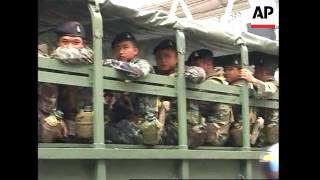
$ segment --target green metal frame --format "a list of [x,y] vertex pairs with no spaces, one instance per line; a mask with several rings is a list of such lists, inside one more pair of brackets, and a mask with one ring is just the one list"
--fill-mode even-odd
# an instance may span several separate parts
[[[249,112],[249,92],[248,83],[244,81],[243,85],[240,87],[241,93],[240,92],[241,104],[242,114],[243,128],[242,135],[243,143],[243,147],[242,145],[243,150],[249,150],[250,148],[250,133]],[[244,43],[240,37],[236,42],[236,44],[240,46],[241,58],[241,66],[244,67],[248,66],[249,62],[248,57],[248,50],[245,44],[245,41]],[[252,179],[252,164],[250,160],[244,160],[241,164],[241,168],[243,173],[243,177],[247,179]]]
[[[177,78],[153,74],[148,75],[148,77],[127,83],[123,81],[124,78],[122,74],[112,68],[102,67],[103,75],[102,85],[104,89],[123,91],[138,93],[151,94],[172,97],[177,97],[177,91],[175,87],[177,80]],[[38,82],[48,82],[60,84],[65,84],[88,87],[92,87],[91,78],[90,79],[92,65],[71,65],[62,63],[53,59],[38,57]],[[187,99],[210,101],[234,104],[241,104],[240,97],[240,87],[227,85],[214,84],[207,82],[205,82],[198,85],[190,84],[186,85],[186,91]],[[267,100],[257,99],[251,97],[249,101],[250,106],[262,107],[278,109],[278,94],[277,94]]]
[[[182,30],[177,29],[176,32],[177,51],[178,55],[178,74],[176,84],[177,101],[178,123],[178,142],[180,150],[184,150],[188,149],[187,130],[186,113],[187,115],[186,100],[187,102],[186,93],[186,82],[184,73],[185,71],[185,36]],[[189,177],[189,164],[188,160],[184,159],[182,159],[180,163],[179,174],[181,179],[188,179]]]
[[[88,6],[92,19],[93,48],[94,55],[93,74],[92,78],[93,82],[93,108],[95,113],[93,115],[93,138],[95,149],[99,149],[103,147],[105,141],[104,128],[104,119],[103,98],[102,100],[103,94],[103,88],[102,65],[101,61],[102,59],[102,45],[103,29],[102,16],[100,10],[99,3],[95,0],[88,0]],[[106,180],[107,176],[106,161],[98,159],[96,163],[95,174],[95,179],[100,180]]]
[[[248,87],[246,83],[241,87],[213,84],[206,82],[199,85],[187,84],[184,75],[185,43],[185,38],[183,30],[176,29],[176,38],[178,53],[178,74],[177,78],[152,74],[145,78],[137,80],[127,83],[123,81],[124,77],[116,70],[106,67],[102,67],[102,41],[103,33],[102,18],[100,13],[99,4],[94,0],[89,0],[88,5],[92,20],[94,63],[93,65],[70,65],[61,63],[57,61],[51,61],[46,58],[38,58],[38,82],[45,82],[81,86],[93,88],[94,108],[94,140],[93,144],[40,143],[38,146],[38,159],[96,159],[96,165],[95,179],[103,180],[107,178],[107,165],[105,159],[175,159],[181,161],[180,165],[179,174],[180,178],[185,179],[189,179],[189,160],[196,159],[234,159],[241,160],[242,177],[248,179],[252,179],[252,160],[259,159],[265,148],[251,148],[249,138],[249,106],[264,107],[278,109],[278,93],[267,100],[260,100],[249,97]],[[179,142],[178,146],[162,146],[126,145],[104,144],[104,130],[103,105],[102,98],[104,89],[123,91],[173,97],[177,97],[178,104],[179,138]],[[234,104],[240,104],[242,107],[243,131],[243,138],[244,142],[242,147],[200,147],[196,150],[189,150],[187,144],[186,100],[191,99],[220,102]],[[235,43],[240,48],[241,54],[241,62],[243,66],[248,66],[248,49],[243,41],[240,37]]]
[[245,159],[260,159],[261,151],[247,151],[217,150],[199,150],[175,149],[130,149],[114,148],[110,149],[106,148],[68,148],[39,148],[38,155],[39,159],[178,159],[187,162],[188,159]]

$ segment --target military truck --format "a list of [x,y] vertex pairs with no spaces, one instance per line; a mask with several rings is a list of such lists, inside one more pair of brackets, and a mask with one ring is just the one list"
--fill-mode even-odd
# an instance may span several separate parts
[[[56,25],[69,20],[75,20],[81,22],[85,27],[89,38],[87,43],[94,49],[94,65],[69,65],[44,57],[38,57],[38,81],[59,84],[87,87],[93,88],[94,115],[93,124],[93,143],[87,144],[63,143],[38,143],[38,179],[43,180],[73,180],[95,180],[154,179],[264,179],[265,177],[258,161],[267,148],[250,148],[248,115],[250,106],[278,109],[278,94],[265,100],[257,99],[251,96],[246,85],[239,87],[204,83],[196,85],[186,83],[183,73],[185,68],[184,61],[192,51],[203,47],[213,50],[216,56],[223,57],[232,54],[241,54],[241,63],[243,67],[248,66],[248,53],[255,51],[275,56],[277,61],[279,47],[278,42],[246,32],[239,33],[218,23],[207,24],[193,20],[171,16],[161,11],[141,11],[119,4],[114,0],[107,1],[100,3],[96,0],[38,0],[39,22],[38,34],[40,43],[46,43],[50,49],[54,43],[54,35],[52,31]],[[105,144],[102,99],[104,89],[165,96],[178,98],[179,141],[177,146],[168,146],[158,145],[154,146],[134,145]],[[187,143],[186,106],[186,99],[220,102],[241,105],[244,126],[243,137],[244,141],[242,147],[213,147],[203,146],[196,149],[188,149]],[[166,38],[176,40],[178,48],[178,72],[177,77],[171,77],[152,74],[148,77],[127,83],[123,81],[124,77],[112,68],[102,67],[101,60],[110,56],[110,43],[115,34],[123,31],[130,31],[137,37],[140,50],[140,56],[145,59],[154,60],[152,50],[159,41]]]

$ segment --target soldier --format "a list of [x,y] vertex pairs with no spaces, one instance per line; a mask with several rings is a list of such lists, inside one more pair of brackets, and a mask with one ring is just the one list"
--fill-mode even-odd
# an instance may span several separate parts
[[[68,121],[68,129],[74,129],[70,125],[77,113],[79,108],[77,106],[81,102],[85,101],[89,102],[91,101],[90,90],[89,88],[85,88],[75,87],[60,85],[58,86],[53,84],[47,83],[39,83],[38,90],[38,107],[39,135],[39,139],[41,139],[41,121],[52,113],[53,109],[57,109],[57,104],[64,113],[65,118],[72,121]],[[51,55],[49,56],[40,51],[39,56],[51,57],[60,61],[64,63],[81,64],[92,64],[92,50],[86,46],[85,41],[85,32],[83,26],[79,22],[71,21],[62,24],[55,29],[55,33],[57,34],[57,47]],[[75,133],[71,131],[68,131],[69,136]],[[79,93],[82,92],[82,95]]]
[[104,101],[104,117],[105,123],[108,123],[110,120],[110,116],[112,112],[113,107],[115,102],[115,98],[112,92],[110,91],[104,90],[104,95],[103,93]]
[[[141,143],[151,145],[158,144],[160,140],[159,133],[161,124],[158,120],[157,112],[158,112],[157,100],[155,96],[149,95],[141,95],[127,92],[121,93],[117,93],[113,92],[116,100],[113,106],[113,110],[111,120],[106,126],[106,140],[110,140],[114,143],[125,144],[137,144]],[[102,65],[112,67],[124,73],[128,80],[144,77],[151,73],[154,73],[154,70],[147,60],[138,58],[139,51],[135,37],[129,32],[123,32],[116,35],[111,45],[115,59],[105,59]]]
[[[207,102],[201,101],[199,104],[201,115],[205,117],[207,126],[207,134],[205,142],[207,145],[218,146],[224,146],[227,142],[229,134],[229,129],[230,125],[233,120],[231,105],[226,104],[222,103],[211,102]],[[220,76],[220,72],[216,71],[213,55],[212,51],[205,49],[201,49],[196,51],[192,52],[188,59],[188,64],[200,67],[204,69],[206,73],[206,80],[213,83],[218,84],[223,84],[227,85],[227,82]]]
[[[242,79],[240,75],[243,70],[240,64],[240,56],[234,56],[230,59],[224,59],[223,62],[220,59],[220,63],[223,63],[224,67],[226,81],[231,85],[240,86],[242,86],[245,81],[246,80]],[[241,114],[241,106],[237,105],[233,105],[232,108],[233,113],[235,121],[231,124],[229,141],[232,146],[241,146],[242,144],[242,130],[243,128]],[[257,118],[256,109],[250,106],[249,111],[249,120],[251,132],[250,135],[250,142],[253,146],[256,142],[257,138],[259,135],[260,131],[263,127],[264,120],[261,116]],[[249,88],[251,89],[253,88],[251,83],[249,83]]]
[[[252,83],[255,91],[254,92],[255,97],[260,98],[267,98],[276,93],[279,89],[278,81],[275,80],[274,75],[277,67],[277,63],[272,59],[265,56],[253,55],[250,59],[251,64],[255,65],[255,71],[253,75],[249,70],[242,69],[240,73],[240,77],[247,81],[247,82]],[[270,145],[274,144],[278,142],[279,120],[279,113],[277,109],[257,108],[257,114],[262,117],[265,121],[264,122],[264,127],[256,145],[259,146],[263,146]]]
[[[157,74],[171,76],[176,76],[178,58],[177,60],[177,54],[176,43],[171,40],[167,39],[160,42],[154,49],[154,54],[156,58],[156,65],[155,70]],[[205,126],[199,113],[199,108],[197,102],[188,99],[187,104],[187,111],[188,133],[188,143],[190,148],[194,148],[203,144],[205,137]],[[170,102],[170,110],[166,107],[166,114],[165,125],[162,137],[162,143],[168,145],[176,145],[178,140],[178,122],[176,108],[177,104],[176,99],[172,98],[165,97],[161,97],[162,104]],[[185,75],[186,79],[194,83],[200,83],[204,81],[206,76],[204,70],[201,68],[193,66],[186,66]]]
[[[42,135],[43,129],[42,131],[43,125],[42,126],[44,119],[50,115],[57,107],[57,100],[58,90],[56,85],[48,83],[38,83],[38,140],[39,142],[43,142],[44,137]],[[52,138],[53,141],[56,138]]]
[[55,33],[57,34],[57,47],[51,55],[52,58],[59,60],[65,63],[80,64],[92,64],[93,62],[93,57],[92,59],[93,54],[92,50],[86,45],[86,34],[83,25],[78,22],[74,21],[69,21],[71,22],[67,22],[60,25],[55,29]]
[[[48,83],[38,83],[38,142],[42,142],[42,123],[44,119],[50,115],[53,111],[53,110],[57,108],[57,98],[58,90],[56,85]],[[46,44],[41,44],[39,45],[38,46],[38,57],[49,57],[48,52],[48,48]]]

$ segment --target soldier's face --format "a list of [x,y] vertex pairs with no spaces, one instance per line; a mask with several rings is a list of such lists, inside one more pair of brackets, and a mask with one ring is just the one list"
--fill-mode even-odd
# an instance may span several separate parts
[[84,47],[84,43],[82,38],[80,37],[67,36],[63,36],[59,38],[57,44],[58,47],[69,48],[77,48],[79,49]]
[[118,60],[126,62],[128,62],[130,61],[138,55],[139,51],[137,47],[130,41],[124,41],[115,45],[115,47],[113,49],[114,57]]
[[231,83],[239,79],[240,71],[240,69],[236,67],[229,66],[225,66],[227,67],[224,67],[224,76],[227,82]]
[[265,81],[266,80],[268,76],[267,71],[266,69],[260,66],[256,66],[255,70],[254,77],[262,81]]
[[175,51],[173,50],[166,49],[162,50],[158,50],[156,53],[156,63],[159,70],[166,71],[171,70],[175,68],[177,64],[177,55]]
[[105,95],[104,98],[104,104],[111,104],[112,100],[113,100],[113,96],[109,95]]

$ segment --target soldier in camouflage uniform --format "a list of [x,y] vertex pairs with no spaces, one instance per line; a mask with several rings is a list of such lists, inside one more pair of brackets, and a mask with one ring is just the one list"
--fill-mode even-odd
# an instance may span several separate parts
[[[260,98],[267,98],[274,94],[274,93],[278,92],[279,88],[278,82],[275,80],[274,75],[277,65],[275,61],[266,57],[253,56],[250,59],[251,64],[255,65],[255,71],[253,75],[249,70],[243,69],[241,70],[240,77],[244,79],[248,82],[253,84],[255,97]],[[277,109],[261,108],[257,108],[257,115],[262,117],[264,120],[264,128],[263,128],[255,145],[260,146],[272,145],[278,142],[279,122],[279,112]]]
[[[141,143],[151,145],[158,144],[160,140],[158,136],[161,124],[158,121],[158,109],[156,96],[131,93],[125,92],[121,93],[117,92],[112,92],[115,99],[110,122],[106,126],[106,140],[114,143],[123,144],[139,144]],[[154,70],[147,60],[141,59],[137,57],[139,52],[136,39],[130,32],[123,32],[116,35],[111,45],[115,59],[105,59],[102,65],[114,68],[124,73],[128,80],[144,77],[151,73],[154,73]],[[154,128],[155,131],[148,131]],[[149,137],[153,135],[154,139]]]
[[[53,84],[47,83],[38,83],[38,121],[40,125],[42,120],[51,113],[52,113],[53,109],[57,109],[57,104],[64,113],[66,119],[73,121],[78,109],[79,101],[82,101],[82,97],[86,98],[91,100],[90,92],[89,88],[85,88],[75,87],[60,85],[58,86]],[[92,50],[85,45],[85,32],[83,26],[78,22],[73,21],[62,24],[55,29],[55,33],[57,34],[57,47],[51,55],[47,55],[47,54],[40,50],[38,54],[41,57],[51,57],[60,61],[64,63],[79,64],[92,64]],[[85,93],[81,95],[84,90],[90,93]],[[41,132],[41,126],[39,125],[39,132]],[[41,139],[41,133],[37,133],[39,134],[39,139]],[[74,134],[70,130],[68,134]],[[75,99],[80,98],[81,100]],[[65,95],[69,94],[70,96]]]
[[[233,123],[232,109],[231,105],[220,103],[204,101],[199,102],[200,112],[203,117],[205,117],[207,128],[207,134],[205,144],[213,146],[224,146],[227,142],[229,135],[229,128],[232,121]],[[188,59],[188,64],[200,67],[204,69],[206,73],[206,80],[213,83],[218,84],[223,84],[227,85],[227,83],[220,75],[220,73],[215,70],[213,54],[210,50],[206,49],[201,49],[196,51],[192,52]]]
[[[156,73],[162,75],[172,76],[176,76],[178,58],[177,60],[177,51],[175,42],[167,39],[162,41],[155,47],[154,52],[156,59],[157,66],[155,68]],[[199,111],[199,107],[196,101],[192,100],[187,100],[187,112],[188,134],[188,141],[189,147],[194,148],[203,144],[205,137],[205,125],[203,121]],[[166,114],[164,130],[162,136],[162,143],[168,145],[177,145],[178,137],[178,127],[177,110],[176,112],[177,104],[177,100],[174,98],[164,97],[160,97],[162,104],[170,101],[170,110],[167,109]],[[196,83],[200,83],[204,81],[206,75],[203,69],[198,67],[192,66],[186,66],[185,75],[186,79],[191,82]]]
[[[227,82],[231,85],[237,86],[241,86],[246,82],[240,75],[242,71],[244,71],[240,64],[240,56],[234,56],[230,59],[224,59],[223,62],[218,62],[223,64],[224,66],[225,77]],[[241,112],[241,106],[237,105],[233,105],[232,108],[233,113],[235,121],[231,124],[229,142],[231,146],[241,146],[243,141],[242,138],[242,130],[243,128]],[[263,127],[264,120],[261,116],[257,118],[257,115],[256,108],[250,106],[249,111],[250,134],[250,141],[251,145],[254,145]],[[253,90],[253,85],[249,82],[249,88]]]
[[38,141],[41,142],[43,141],[42,130],[42,126],[44,119],[50,115],[57,107],[57,100],[58,90],[56,85],[48,83],[38,83]]

